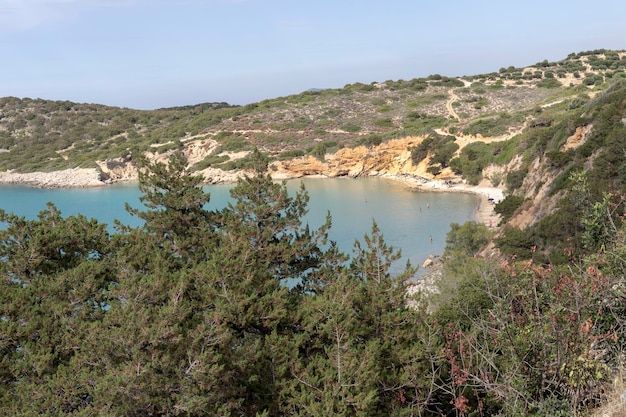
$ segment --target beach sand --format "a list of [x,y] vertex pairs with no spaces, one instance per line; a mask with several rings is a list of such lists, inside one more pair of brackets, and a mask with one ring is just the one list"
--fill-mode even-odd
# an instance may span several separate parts
[[481,199],[480,204],[477,209],[477,217],[479,221],[483,223],[490,228],[494,228],[497,227],[500,221],[500,217],[494,210],[496,201],[490,201],[488,196],[480,193],[476,193],[481,195]]

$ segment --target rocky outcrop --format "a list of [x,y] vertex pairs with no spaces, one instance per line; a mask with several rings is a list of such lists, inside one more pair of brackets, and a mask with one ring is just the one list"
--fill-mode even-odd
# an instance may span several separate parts
[[327,154],[324,161],[308,156],[286,161],[281,161],[273,163],[270,168],[273,177],[285,179],[309,176],[339,177],[343,176],[354,177],[380,175],[425,175],[425,170],[421,166],[412,164],[411,155],[411,148],[419,144],[424,139],[420,137],[409,137],[386,142],[376,146],[367,147],[363,146],[341,149],[333,154]]
[[203,176],[207,184],[211,184],[232,183],[243,177],[247,173],[244,171],[225,171],[220,169],[214,168],[209,168],[195,173]]
[[47,172],[19,173],[10,171],[8,172],[0,172],[0,184],[17,184],[43,188],[79,188],[96,187],[106,185],[107,181],[101,177],[101,172],[97,169],[88,169],[76,168],[61,171]]
[[101,173],[101,177],[104,181],[111,182],[116,182],[133,180],[137,179],[138,173],[137,167],[133,164],[130,156],[122,158],[109,159],[105,161],[97,161]]
[[581,126],[577,127],[575,133],[567,139],[566,143],[559,149],[563,152],[580,146],[585,143],[586,138],[588,137],[592,130],[592,125],[587,125],[585,126]]
[[[433,175],[427,172],[427,160],[414,166],[411,156],[411,148],[420,144],[424,137],[409,137],[389,141],[376,146],[348,148],[341,149],[335,153],[326,155],[324,161],[308,156],[285,161],[276,161],[269,166],[270,173],[274,179],[289,179],[310,176],[336,177],[389,176],[425,181],[433,180]],[[0,183],[12,183],[51,188],[90,187],[123,181],[137,180],[139,170],[130,155],[125,157],[98,161],[98,169],[76,169],[44,173],[21,174],[10,172],[0,174]],[[226,171],[216,168],[211,167],[195,172],[203,176],[209,184],[235,182],[244,175],[245,171]],[[190,142],[185,145],[184,151],[191,164],[203,159],[212,149],[214,144],[208,140],[201,143]],[[162,154],[147,154],[148,160],[167,161],[167,153]],[[454,176],[447,168],[436,178],[444,182]],[[229,155],[232,160],[244,157],[247,152]]]

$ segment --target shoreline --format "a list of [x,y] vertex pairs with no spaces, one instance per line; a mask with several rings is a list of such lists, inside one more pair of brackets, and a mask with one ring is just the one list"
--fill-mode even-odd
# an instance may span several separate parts
[[[497,227],[501,217],[494,212],[494,205],[504,199],[503,189],[494,187],[485,187],[468,185],[464,183],[454,183],[449,181],[435,180],[408,174],[380,174],[375,176],[398,181],[416,191],[457,192],[471,193],[480,197],[480,201],[475,214],[478,221],[493,229]],[[0,172],[0,185],[18,185],[46,189],[85,188],[104,187],[123,182],[130,182],[134,180],[129,178],[122,180],[102,180],[100,172],[96,169],[80,168],[76,168],[61,171],[25,173],[7,172]],[[323,175],[312,175],[309,177],[328,178]],[[288,179],[278,176],[276,180]],[[216,182],[207,181],[207,184],[215,184]],[[296,179],[301,176],[294,176],[289,179]]]
[[109,181],[103,181],[98,170],[94,168],[74,168],[65,170],[48,172],[41,172],[21,173],[9,171],[0,172],[0,185],[18,185],[46,189],[83,188],[90,188],[107,186],[113,183]]
[[504,191],[496,187],[485,187],[469,185],[462,183],[451,183],[441,180],[434,180],[421,177],[417,177],[404,175],[381,175],[381,177],[399,181],[416,191],[453,192],[463,192],[479,196],[480,200],[475,213],[478,222],[482,223],[491,229],[496,229],[500,221],[500,216],[495,211],[495,205],[504,199]]

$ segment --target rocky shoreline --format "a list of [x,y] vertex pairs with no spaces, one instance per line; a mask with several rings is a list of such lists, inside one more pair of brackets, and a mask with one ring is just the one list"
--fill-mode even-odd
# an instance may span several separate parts
[[[86,188],[101,187],[116,183],[137,180],[135,176],[126,176],[122,178],[117,178],[104,175],[99,169],[75,168],[61,171],[24,173],[10,172],[0,172],[0,185],[22,185],[40,188]],[[472,186],[462,183],[452,183],[448,181],[430,179],[414,175],[400,174],[370,174],[370,176],[377,176],[399,181],[416,191],[463,192],[481,195],[481,202],[477,209],[477,216],[482,222],[490,227],[495,227],[499,220],[496,216],[493,209],[495,204],[504,198],[503,190],[493,187]],[[203,173],[207,179],[207,184],[235,182],[243,173],[223,175],[214,172],[212,176]],[[276,179],[289,179],[305,177],[310,175],[299,175],[287,176],[284,172],[275,176]],[[323,175],[315,174],[309,176],[324,177]]]
[[[495,216],[493,208],[495,204],[504,198],[502,189],[488,186],[492,183],[486,179],[478,186],[470,186],[448,169],[436,178],[427,172],[428,165],[425,160],[416,165],[412,162],[411,149],[422,141],[423,137],[407,137],[393,140],[369,147],[343,148],[320,159],[308,156],[282,161],[275,161],[269,167],[269,172],[276,181],[306,177],[319,177],[326,178],[375,176],[399,181],[417,191],[463,192],[476,194],[482,197],[475,216],[488,226],[495,227],[499,221]],[[136,181],[138,177],[138,170],[130,156],[98,161],[96,168],[77,168],[59,171],[45,172],[19,173],[14,171],[0,172],[0,184],[12,184],[43,188],[82,188],[101,187],[116,183]],[[218,168],[209,167],[195,173],[204,177],[206,184],[230,183],[235,182],[244,175],[245,171],[225,171]],[[202,159],[205,155],[196,147],[189,145],[184,152],[190,163]],[[230,157],[237,158],[245,157],[245,152]],[[158,156],[152,154],[152,159],[159,160]]]
[[104,180],[101,173],[97,169],[75,168],[61,171],[45,172],[19,173],[10,171],[6,172],[0,172],[0,184],[23,185],[40,188],[88,188],[105,186],[113,182]]

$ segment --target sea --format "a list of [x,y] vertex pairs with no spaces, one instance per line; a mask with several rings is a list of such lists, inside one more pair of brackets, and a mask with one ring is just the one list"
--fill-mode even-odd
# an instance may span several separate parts
[[[364,235],[371,232],[373,221],[377,223],[387,244],[401,251],[402,257],[392,268],[392,273],[400,273],[408,261],[415,266],[421,266],[428,257],[441,255],[445,247],[445,239],[452,223],[462,224],[468,221],[476,221],[479,197],[469,193],[416,191],[395,180],[377,177],[355,178],[307,178],[286,181],[288,191],[294,195],[303,183],[309,195],[309,211],[303,220],[312,230],[324,224],[327,213],[331,214],[333,224],[328,237],[337,243],[342,252],[352,255],[355,239],[364,242]],[[34,220],[38,213],[46,208],[47,202],[52,202],[66,216],[81,214],[107,224],[112,232],[115,218],[125,225],[136,226],[141,224],[140,220],[130,215],[125,208],[126,203],[135,208],[143,208],[140,199],[141,193],[136,183],[124,183],[95,188],[65,189],[44,189],[14,185],[0,185],[0,209]],[[210,198],[207,209],[222,209],[231,201],[230,192],[232,184],[206,185]],[[426,271],[420,268],[418,277]],[[0,223],[0,229],[7,226]]]

